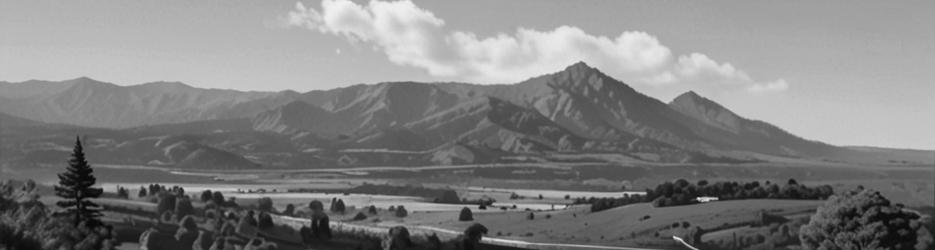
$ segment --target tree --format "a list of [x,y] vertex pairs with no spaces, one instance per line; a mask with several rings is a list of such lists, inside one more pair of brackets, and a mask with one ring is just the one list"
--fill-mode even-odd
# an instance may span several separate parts
[[272,216],[266,212],[260,212],[258,216],[258,227],[261,229],[268,229],[273,227],[274,225],[272,218]]
[[295,212],[295,206],[292,204],[287,204],[282,214],[288,216],[293,216]]
[[65,172],[58,175],[60,180],[58,185],[54,187],[56,195],[64,199],[56,203],[67,211],[63,212],[74,217],[73,223],[76,226],[85,221],[92,222],[88,224],[97,225],[100,221],[96,219],[102,215],[96,204],[90,200],[99,197],[104,191],[100,188],[94,188],[97,179],[93,176],[93,170],[85,158],[82,145],[80,138],[76,138],[76,142],[72,154]]
[[167,211],[173,211],[176,206],[176,199],[175,195],[168,193],[164,192],[159,194],[157,198],[157,213],[161,214]]
[[[928,233],[921,229],[918,215],[914,213],[905,211],[900,206],[892,204],[877,191],[867,189],[848,192],[834,196],[818,209],[807,225],[802,226],[799,232],[799,238],[804,249],[825,249],[829,250],[842,249],[915,249],[918,239],[926,237]],[[920,246],[924,249],[928,246]]]
[[118,186],[117,189],[117,195],[119,198],[128,199],[129,199],[129,190],[123,187]]
[[174,210],[177,217],[184,217],[189,215],[193,215],[195,211],[190,199],[186,196],[182,196],[181,198],[176,199]]
[[401,205],[396,208],[395,213],[396,216],[402,218],[408,216],[408,212],[405,208],[405,207]]
[[147,189],[145,187],[141,186],[140,189],[139,194],[138,192],[138,197],[142,198],[143,197],[147,196]]
[[213,199],[213,194],[211,190],[209,188],[208,190],[204,190],[201,195],[200,200],[203,202],[207,202]]
[[458,221],[471,221],[473,220],[473,216],[472,212],[468,207],[464,207],[460,212]]
[[377,208],[373,205],[371,205],[368,209],[368,213],[374,215],[375,215],[379,212],[377,212]]
[[359,221],[367,219],[367,216],[362,212],[358,212],[353,218],[354,221]]
[[449,189],[444,191],[441,196],[437,199],[437,203],[454,204],[459,204],[461,203],[461,199],[458,195],[456,191],[452,190]]
[[331,211],[333,212],[342,213],[342,214],[346,211],[346,207],[345,204],[342,199],[337,199],[336,202],[333,203],[331,207]]
[[258,200],[258,204],[257,206],[258,210],[267,212],[271,212],[273,209],[273,202],[271,198],[267,197],[262,197]]
[[219,191],[217,191],[212,194],[212,200],[217,204],[220,206],[224,206],[225,202],[225,198],[223,194]]

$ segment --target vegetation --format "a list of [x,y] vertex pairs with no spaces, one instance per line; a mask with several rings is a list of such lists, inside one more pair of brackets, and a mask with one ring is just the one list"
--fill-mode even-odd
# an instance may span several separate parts
[[58,249],[95,250],[114,249],[118,245],[113,228],[101,222],[98,218],[101,214],[97,204],[90,200],[98,197],[102,194],[102,189],[93,187],[96,181],[91,167],[85,159],[80,139],[77,139],[66,173],[59,174],[60,182],[55,187],[55,194],[64,199],[56,203],[65,211],[56,217],[39,199],[34,181],[27,181],[19,187],[9,181],[0,183],[0,249]]
[[794,179],[790,179],[784,186],[768,182],[762,185],[756,181],[747,183],[727,182],[717,182],[712,184],[705,180],[700,180],[697,184],[693,184],[682,178],[674,182],[667,182],[660,184],[654,189],[646,189],[646,196],[634,195],[625,195],[619,198],[576,198],[574,204],[591,204],[591,211],[596,212],[617,207],[636,203],[651,202],[656,207],[661,207],[693,204],[698,203],[697,197],[715,197],[719,200],[760,199],[795,199],[818,200],[826,199],[835,193],[830,185],[824,185],[812,188],[798,183]]
[[436,189],[419,186],[409,185],[402,186],[398,185],[375,184],[367,183],[345,190],[325,190],[303,189],[290,189],[289,192],[330,192],[363,194],[386,195],[406,196],[423,197],[432,200],[436,203],[453,204],[461,204],[462,200],[458,196],[456,191],[449,189]]
[[907,211],[900,205],[893,204],[875,190],[865,189],[847,192],[833,197],[812,216],[810,222],[800,229],[799,236],[803,249],[927,249],[932,243],[932,237],[929,231],[921,226],[919,215]]
[[404,206],[400,205],[397,207],[396,207],[394,212],[396,216],[401,218],[406,217],[408,216],[408,212]]
[[73,217],[73,225],[76,226],[84,222],[93,227],[101,222],[97,218],[101,216],[98,205],[91,200],[98,197],[103,193],[102,189],[92,187],[96,184],[96,179],[93,175],[93,170],[85,158],[82,145],[80,138],[76,138],[75,145],[65,173],[59,174],[59,184],[54,187],[56,195],[64,199],[57,202],[58,206],[64,209],[66,213]]
[[747,183],[727,182],[718,182],[711,184],[704,180],[699,181],[698,186],[683,179],[673,182],[666,182],[659,185],[653,190],[647,190],[647,200],[651,200],[654,206],[659,207],[693,204],[699,202],[695,199],[703,196],[716,197],[720,200],[749,199],[807,199],[814,200],[825,199],[834,194],[832,187],[828,185],[824,185],[812,188],[797,183],[794,179],[790,179],[787,184],[781,187],[775,183],[762,185],[756,181]]
[[257,209],[261,211],[269,212],[273,212],[273,202],[271,198],[267,197],[261,197],[257,202]]
[[473,221],[473,216],[472,212],[468,207],[464,207],[460,212],[458,219],[460,221]]

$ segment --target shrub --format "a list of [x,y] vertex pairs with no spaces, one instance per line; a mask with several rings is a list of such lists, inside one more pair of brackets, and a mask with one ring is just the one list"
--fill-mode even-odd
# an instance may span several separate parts
[[354,221],[359,221],[367,219],[367,216],[362,212],[358,212],[353,218]]
[[[860,246],[873,246],[880,249],[914,249],[919,239],[928,236],[928,232],[921,231],[918,214],[905,211],[900,206],[892,204],[877,191],[866,189],[847,192],[839,196],[834,196],[821,206],[811,218],[808,224],[800,228],[799,237],[803,248],[807,250],[814,249],[855,249]],[[790,179],[788,183],[793,184],[794,180]],[[929,246],[918,246],[924,249]]]
[[408,212],[405,208],[404,206],[400,205],[396,208],[395,215],[398,217],[403,218],[408,216]]
[[472,212],[469,208],[465,207],[460,211],[460,212],[458,220],[461,221],[471,221],[473,220],[473,216]]
[[273,202],[271,198],[267,197],[262,197],[258,199],[257,204],[257,209],[261,211],[270,212],[274,211],[273,210]]
[[224,196],[221,192],[217,191],[212,194],[212,200],[217,204],[220,206],[224,206],[226,201]]
[[268,229],[273,227],[274,225],[273,220],[271,215],[266,212],[260,212],[258,216],[257,226],[261,229]]
[[213,195],[211,190],[205,190],[201,193],[200,200],[203,202],[207,202],[211,200]]
[[292,204],[287,204],[282,214],[286,216],[293,216],[295,212],[295,206]]
[[376,215],[378,213],[377,209],[374,205],[370,205],[368,209],[368,213],[372,215]]
[[191,203],[190,199],[186,197],[185,197],[178,199],[176,202],[174,211],[177,216],[182,217],[195,214],[194,213],[194,208]]
[[527,219],[530,220],[534,220],[535,216],[534,213],[530,212],[527,216]]
[[172,211],[175,209],[176,205],[176,198],[174,195],[167,193],[161,193],[158,195],[157,208],[157,213],[161,214],[167,211]]
[[309,203],[308,208],[312,210],[313,211],[322,211],[324,210],[322,201],[314,200]]
[[332,212],[343,213],[341,214],[345,213],[346,209],[345,203],[344,203],[342,199],[338,199],[332,204],[332,208],[331,210]]
[[246,215],[241,218],[241,223],[245,223],[252,226],[258,226],[258,221],[254,218],[255,214],[253,211],[248,211]]

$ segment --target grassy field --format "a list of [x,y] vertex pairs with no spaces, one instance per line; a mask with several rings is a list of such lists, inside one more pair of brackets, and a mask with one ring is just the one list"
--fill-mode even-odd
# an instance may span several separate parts
[[[778,200],[738,200],[683,206],[656,208],[647,203],[631,205],[594,213],[589,212],[589,206],[577,206],[566,210],[533,212],[536,217],[531,221],[527,217],[530,212],[512,210],[489,213],[474,213],[474,222],[457,222],[458,212],[427,212],[413,213],[407,218],[380,217],[377,223],[420,225],[456,230],[475,222],[486,225],[490,230],[490,236],[528,241],[617,246],[651,246],[660,242],[669,243],[673,232],[668,229],[674,223],[688,222],[692,227],[711,228],[721,227],[725,224],[741,224],[757,220],[760,211],[767,211],[774,214],[785,215],[812,213],[824,201]],[[660,232],[659,237],[655,236],[655,232]],[[371,218],[367,223],[374,223]],[[476,211],[476,207],[471,208]]]

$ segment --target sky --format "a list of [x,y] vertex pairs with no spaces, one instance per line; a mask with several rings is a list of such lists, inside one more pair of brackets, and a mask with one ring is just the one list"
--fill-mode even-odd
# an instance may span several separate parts
[[802,137],[838,145],[865,145],[904,148],[935,149],[935,33],[935,1],[908,1],[895,4],[878,1],[553,1],[539,0],[493,1],[374,1],[318,0],[96,1],[0,0],[0,81],[63,80],[84,76],[125,86],[156,81],[180,81],[196,87],[267,91],[328,89],[362,83],[393,81],[511,83],[559,70],[580,60],[626,83],[641,92],[666,102],[689,89],[716,101],[747,118],[767,121]]

